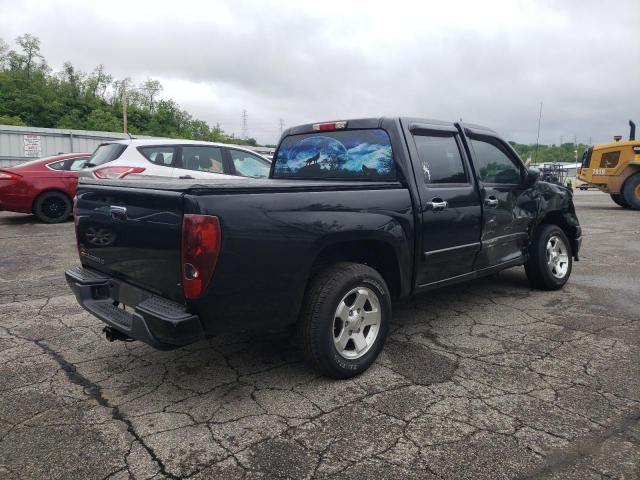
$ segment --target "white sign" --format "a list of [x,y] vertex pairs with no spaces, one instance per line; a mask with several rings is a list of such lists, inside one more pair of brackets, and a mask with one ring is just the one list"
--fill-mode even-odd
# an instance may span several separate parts
[[41,135],[24,135],[24,152],[25,156],[30,157],[42,157]]

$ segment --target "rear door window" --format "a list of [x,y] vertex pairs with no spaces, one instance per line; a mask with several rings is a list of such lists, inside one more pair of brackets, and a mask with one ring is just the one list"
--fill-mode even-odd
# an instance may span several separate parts
[[58,171],[67,169],[65,167],[65,166],[67,162],[66,160],[61,160],[63,161],[53,162],[48,164],[47,167],[53,170],[58,170]]
[[289,136],[280,143],[274,162],[274,178],[325,178],[351,180],[394,180],[396,176],[393,152],[388,134],[383,129],[364,129],[360,130],[333,131]]
[[443,184],[468,183],[467,175],[464,166],[458,145],[454,134],[443,133],[436,135],[413,135],[421,162],[425,182],[429,184]]
[[181,160],[182,168],[190,170],[214,173],[225,173],[224,165],[221,148],[208,146],[198,146],[184,145],[182,147]]
[[259,157],[248,152],[233,149],[229,149],[230,156],[235,170],[236,175],[251,177],[267,177],[270,170],[270,163],[267,161]]
[[138,147],[138,149],[145,158],[152,163],[159,166],[172,167],[174,162],[176,147],[174,146],[148,146],[144,147]]

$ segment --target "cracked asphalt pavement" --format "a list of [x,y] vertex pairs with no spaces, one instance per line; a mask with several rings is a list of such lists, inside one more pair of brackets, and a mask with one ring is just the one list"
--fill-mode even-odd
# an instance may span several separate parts
[[101,334],[102,324],[79,307],[65,284],[62,271],[78,263],[72,223],[45,226],[24,215],[0,213],[0,478],[7,479],[315,478],[438,479],[640,479],[640,213],[621,209],[600,192],[576,192],[576,205],[585,236],[581,257],[566,288],[558,292],[530,291],[522,268],[468,284],[442,289],[395,306],[392,333],[380,359],[366,374],[345,382],[323,379],[303,363],[293,338],[285,332],[225,335],[171,352],[159,352],[139,343],[108,343]]

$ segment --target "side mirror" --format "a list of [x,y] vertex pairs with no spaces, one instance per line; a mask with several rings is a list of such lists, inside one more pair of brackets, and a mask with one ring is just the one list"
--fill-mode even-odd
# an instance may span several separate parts
[[526,175],[524,181],[525,185],[529,187],[529,186],[533,186],[538,180],[540,176],[540,170],[537,170],[539,169],[532,167],[530,167],[526,169]]

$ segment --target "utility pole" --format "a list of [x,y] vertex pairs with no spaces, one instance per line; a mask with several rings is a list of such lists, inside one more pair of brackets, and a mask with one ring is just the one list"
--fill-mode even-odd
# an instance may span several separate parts
[[284,121],[281,117],[279,120],[279,130],[281,136],[284,130]]
[[243,109],[242,114],[242,128],[241,139],[246,140],[248,136],[248,114],[246,109]]
[[541,124],[542,110],[543,106],[543,102],[541,100],[540,106],[538,123],[537,138],[534,153],[533,163],[536,164],[538,147],[539,145],[539,141]]
[[127,79],[125,78],[122,82],[122,95],[123,117],[123,129],[125,134],[129,133],[128,132],[128,120],[127,111],[128,107],[127,88]]

